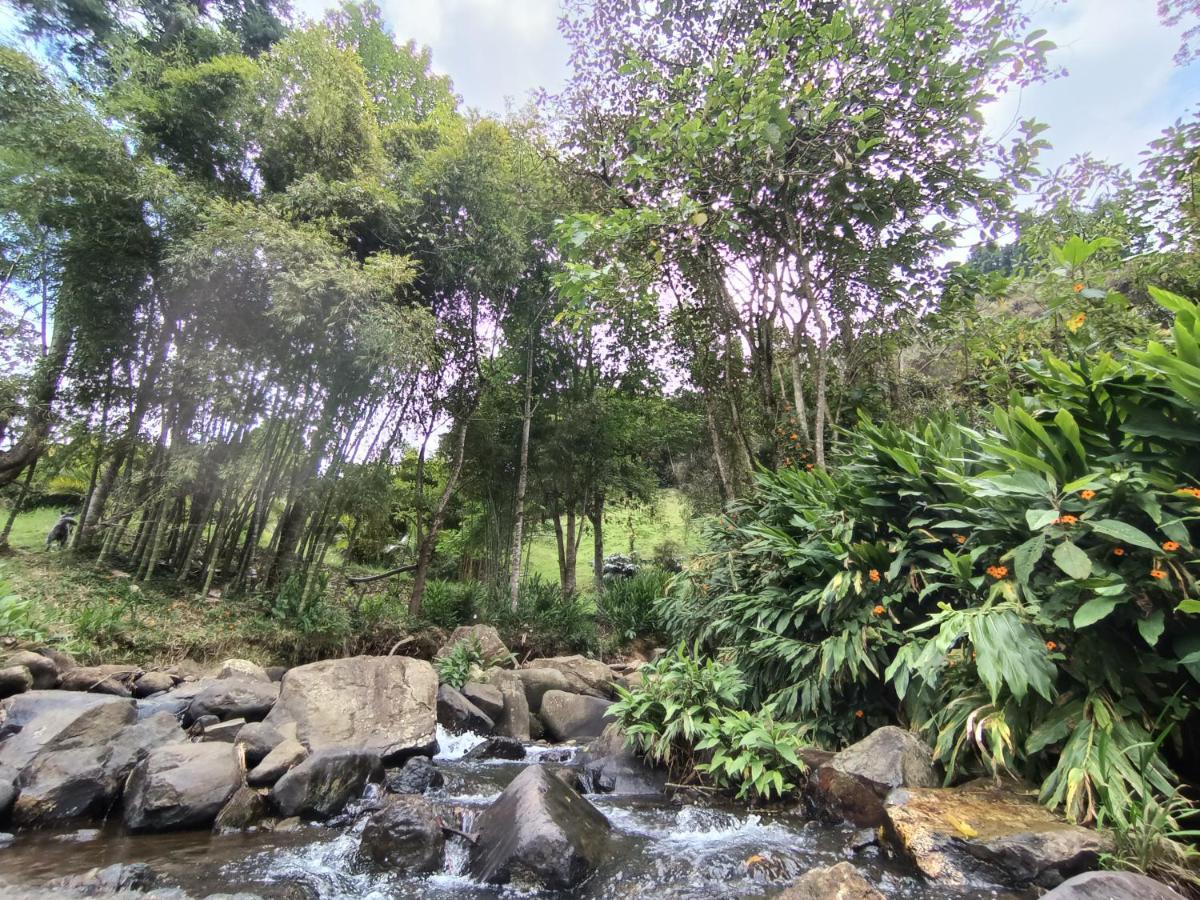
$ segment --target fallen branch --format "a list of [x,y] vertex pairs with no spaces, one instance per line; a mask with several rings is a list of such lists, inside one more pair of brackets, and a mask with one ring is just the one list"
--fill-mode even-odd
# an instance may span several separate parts
[[348,583],[356,585],[369,583],[395,576],[396,575],[417,570],[417,566],[414,564],[399,567],[383,573],[367,576],[345,576]]

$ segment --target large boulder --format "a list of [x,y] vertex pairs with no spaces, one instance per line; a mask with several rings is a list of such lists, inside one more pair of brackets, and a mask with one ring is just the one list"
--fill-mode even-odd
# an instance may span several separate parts
[[0,704],[7,726],[20,729],[0,744],[0,764],[20,771],[42,753],[105,745],[136,719],[134,701],[108,696],[35,690],[9,698]]
[[521,741],[528,741],[531,737],[531,715],[522,681],[513,671],[492,668],[489,672],[489,682],[500,691],[504,701],[503,713],[495,720],[494,734],[511,737]]
[[842,862],[833,866],[810,869],[788,888],[777,896],[777,900],[885,900],[884,895],[877,891],[849,862]]
[[221,809],[214,822],[213,831],[220,832],[244,831],[256,827],[268,814],[267,802],[262,794],[252,788],[242,785],[232,796]]
[[600,736],[607,724],[606,713],[612,702],[595,697],[550,690],[543,698],[539,716],[551,738],[557,741],[592,739]]
[[132,769],[153,750],[161,746],[184,743],[188,737],[173,716],[167,713],[157,713],[125,727],[108,746],[110,751],[107,766],[117,781],[118,785],[123,785]]
[[100,817],[105,814],[117,795],[118,783],[106,765],[109,753],[106,747],[92,746],[43,753],[21,771],[17,782],[18,794],[12,812],[13,821],[22,826],[40,826],[61,823],[75,819]]
[[572,692],[573,684],[562,672],[552,668],[525,668],[514,671],[523,686],[527,702],[531,711],[536,713],[540,710],[544,695],[550,691]]
[[495,628],[488,625],[458,626],[436,654],[436,658],[442,658],[450,654],[457,644],[474,641],[478,642],[486,665],[496,663],[504,663],[511,658],[511,653],[504,644]]
[[6,766],[0,766],[0,822],[5,821],[15,801],[17,793],[16,781],[19,774],[16,769]]
[[477,825],[478,839],[470,853],[470,873],[486,883],[504,884],[514,880],[552,890],[568,890],[587,878],[606,855],[610,826],[606,818],[590,803],[543,767],[534,765],[523,770],[480,817]]
[[444,776],[437,769],[428,757],[416,756],[409,759],[401,769],[388,775],[386,785],[388,790],[397,794],[422,794],[431,788],[439,787],[444,784]]
[[63,690],[110,694],[127,698],[132,695],[132,686],[144,673],[138,666],[115,664],[87,667],[77,667],[61,672],[58,687]]
[[252,722],[244,725],[238,732],[234,742],[243,749],[247,766],[253,767],[259,763],[277,746],[284,741],[284,736],[271,724],[264,722]]
[[371,815],[362,831],[359,854],[363,860],[390,873],[431,873],[441,868],[445,841],[438,818],[432,806],[424,798],[410,795],[392,798],[388,804]]
[[614,683],[616,676],[612,669],[602,662],[580,655],[572,655],[532,660],[524,665],[523,669],[552,669],[561,672],[566,678],[572,692],[608,698],[615,697]]
[[886,726],[876,730],[862,740],[836,754],[814,772],[807,783],[806,794],[816,811],[826,818],[848,821],[860,828],[881,826],[886,820],[883,803],[890,790],[897,787],[933,787],[938,783],[930,748],[912,733],[895,726]]
[[273,802],[283,817],[300,816],[318,819],[327,818],[341,812],[349,803],[360,798],[367,783],[381,783],[384,776],[383,764],[378,753],[360,749],[339,748],[320,750],[289,771],[276,782],[271,794]]
[[5,698],[32,690],[34,683],[33,676],[25,666],[19,665],[15,665],[0,668],[0,698]]
[[268,753],[248,774],[246,782],[253,787],[263,787],[273,785],[285,774],[308,757],[308,750],[295,738],[285,738]]
[[437,698],[437,722],[452,734],[471,732],[482,734],[489,734],[494,726],[493,720],[457,690],[445,683],[438,687]]
[[354,747],[376,753],[387,762],[399,762],[415,754],[431,755],[436,749],[436,700],[438,679],[430,663],[401,656],[376,657],[361,656],[320,662],[289,669],[281,683],[279,699],[266,721],[275,726],[296,722],[298,739],[312,751],[336,747]]
[[580,769],[580,780],[588,793],[646,794],[662,793],[667,781],[666,769],[652,767],[629,746],[624,733],[615,723],[609,723],[598,738],[594,740],[582,750],[577,758]]
[[1108,840],[1096,830],[1069,823],[1034,800],[984,782],[958,788],[898,788],[889,795],[885,807],[887,821],[884,835],[897,852],[907,856],[927,879],[947,886],[985,881],[1019,889],[1034,884],[1051,888],[1070,876],[1098,867],[1100,855],[1110,847]]
[[497,759],[519,760],[525,758],[527,752],[523,743],[515,738],[505,736],[493,735],[471,748],[462,758],[466,760]]
[[171,690],[176,683],[176,677],[166,671],[151,671],[144,674],[135,681],[132,687],[132,692],[135,697],[142,698],[148,697]]
[[1130,872],[1109,871],[1105,872],[1090,872],[1074,876],[1044,895],[1042,900],[1184,900],[1183,896],[1165,885],[1146,876]]
[[236,658],[224,660],[219,668],[216,679],[225,679],[234,678],[257,681],[268,682],[273,681],[264,669],[252,661]]
[[192,700],[188,710],[189,719],[194,721],[206,715],[214,715],[223,720],[241,718],[250,721],[261,721],[275,704],[280,692],[279,685],[266,681],[230,677],[216,680],[205,686]]
[[229,743],[185,743],[161,746],[153,750],[134,767],[126,784],[124,799],[124,824],[130,831],[163,831],[211,826],[221,810],[244,781],[239,752]]
[[27,650],[19,650],[7,655],[3,663],[4,667],[22,666],[29,671],[33,680],[32,689],[43,690],[51,689],[57,686],[59,678],[59,668],[53,659],[40,653]]
[[502,715],[504,708],[504,698],[500,690],[494,685],[476,682],[467,682],[461,690],[462,695],[473,704],[494,722]]

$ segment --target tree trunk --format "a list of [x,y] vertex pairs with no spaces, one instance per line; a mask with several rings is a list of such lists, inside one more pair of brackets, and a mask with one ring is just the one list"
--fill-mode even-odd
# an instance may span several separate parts
[[714,461],[717,469],[723,505],[735,499],[736,494],[729,473],[721,445],[720,433],[717,424],[713,408],[714,404],[710,392],[704,390],[704,395],[706,410],[706,421],[712,445]]
[[20,491],[14,502],[0,537],[0,550],[7,548],[10,533],[16,518],[28,495],[38,460],[35,458],[27,468],[25,478]]
[[446,483],[433,516],[429,522],[427,533],[420,544],[409,604],[409,614],[415,617],[420,614],[425,589],[428,578],[428,570],[431,563],[440,531],[444,523],[447,511],[461,475],[465,459],[465,448],[468,424],[468,418],[464,415],[456,441],[454,461]]
[[514,521],[511,542],[509,584],[511,609],[515,612],[518,606],[521,577],[521,558],[523,543],[524,509],[528,478],[528,467],[529,445],[532,410],[533,341],[531,333],[526,363],[524,399],[518,477],[514,502]]
[[53,419],[53,407],[72,342],[72,329],[60,324],[55,327],[53,342],[48,352],[39,362],[36,370],[26,417],[25,430],[21,437],[9,450],[0,452],[0,488],[15,481],[27,467],[37,458],[50,431]]
[[595,590],[598,596],[604,592],[603,569],[604,561],[603,519],[605,499],[601,493],[596,500],[588,514],[593,530],[593,561]]

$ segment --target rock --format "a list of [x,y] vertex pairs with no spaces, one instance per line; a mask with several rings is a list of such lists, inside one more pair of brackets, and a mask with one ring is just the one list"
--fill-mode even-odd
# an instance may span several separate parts
[[[189,730],[190,735],[197,738],[201,737],[206,729],[219,724],[220,720],[218,716],[211,714],[206,714],[193,721]],[[243,722],[245,720],[238,720]]]
[[1184,900],[1183,896],[1165,885],[1146,876],[1129,872],[1108,871],[1104,872],[1090,872],[1074,876],[1044,895],[1042,900]]
[[135,707],[131,700],[106,696],[35,690],[6,699],[0,706],[7,718],[7,724],[21,729],[0,744],[0,764],[21,770],[42,753],[105,745],[135,720]]
[[272,680],[264,669],[252,661],[236,658],[224,660],[220,666],[216,675],[216,679],[225,679],[234,678],[257,681],[268,682]]
[[0,821],[5,821],[10,812],[17,795],[16,780],[18,776],[17,770],[7,766],[0,766]]
[[661,793],[665,788],[667,777],[665,769],[650,767],[628,744],[623,731],[614,723],[609,723],[597,739],[593,740],[579,755],[581,781],[588,793],[649,794]]
[[34,680],[30,671],[22,664],[0,668],[0,698],[6,698],[18,694],[27,692],[33,688]]
[[268,666],[264,670],[270,680],[277,683],[281,681],[283,677],[288,670],[288,668],[284,666]]
[[49,647],[37,647],[33,651],[49,659],[56,665],[57,669],[60,674],[74,668],[78,667],[78,663],[72,655],[64,651]]
[[370,816],[362,832],[359,855],[363,860],[390,873],[431,873],[441,869],[445,840],[435,811],[424,798],[413,796],[394,797],[387,805]]
[[1107,839],[1097,831],[1069,823],[1045,807],[1010,790],[978,782],[962,788],[898,788],[889,795],[885,808],[887,819],[885,836],[896,851],[908,857],[927,879],[941,884],[956,885],[986,881],[1020,889],[1034,883],[1044,887],[1058,885],[1063,879],[1098,866],[1100,854],[1111,848]]
[[246,724],[246,720],[242,718],[238,718],[220,722],[208,724],[203,728],[201,740],[208,742],[221,742],[233,744]]
[[381,657],[363,656],[323,661],[290,669],[283,678],[278,702],[266,720],[276,727],[295,721],[299,740],[312,751],[341,746],[350,746],[374,752],[390,764],[418,754],[432,755],[436,750],[436,710],[437,676],[430,663],[401,656]]
[[132,692],[135,697],[142,698],[170,690],[176,685],[176,678],[169,673],[161,671],[152,671],[144,674],[135,681],[132,688]]
[[842,862],[830,867],[815,868],[808,871],[789,887],[777,896],[777,900],[884,900],[884,895],[877,891],[849,862]]
[[161,746],[184,743],[188,737],[174,717],[166,713],[159,713],[126,726],[111,743],[107,766],[115,778],[119,786],[123,786],[131,770],[154,749]]
[[33,679],[32,689],[43,690],[52,689],[57,686],[59,678],[59,667],[52,659],[40,653],[26,650],[12,652],[6,657],[4,665],[9,667],[16,666],[23,666],[28,669]]
[[817,812],[829,819],[843,819],[859,827],[876,827],[885,823],[883,800],[893,787],[933,787],[937,782],[930,749],[913,734],[895,726],[884,726],[857,743],[836,754],[813,772],[806,787],[806,796]]
[[511,737],[527,742],[530,738],[530,712],[522,681],[514,672],[493,668],[489,672],[489,680],[501,693],[504,700],[503,714],[495,721],[494,734]]
[[170,692],[157,694],[146,698],[139,699],[137,703],[137,715],[139,719],[147,718],[162,713],[168,714],[177,720],[183,719],[191,702],[190,698],[178,698]]
[[467,699],[463,694],[446,684],[441,684],[437,690],[437,722],[453,734],[468,732],[487,734],[493,730],[494,724],[493,720]]
[[546,729],[543,720],[535,713],[531,713],[529,719],[529,725],[530,739],[533,741],[543,741],[546,737]]
[[500,638],[495,628],[487,625],[458,626],[436,654],[436,658],[442,658],[448,655],[457,644],[477,640],[485,661],[483,666],[494,665],[502,665],[511,659],[511,654]]
[[162,831],[211,826],[219,812],[242,783],[242,768],[238,753],[232,745],[221,743],[183,743],[157,747],[135,766],[126,783],[124,801],[124,824],[131,831]]
[[118,793],[118,782],[106,765],[109,755],[108,748],[99,745],[43,753],[21,771],[17,783],[18,793],[12,812],[13,822],[26,827],[56,824],[82,818],[102,817]]
[[553,669],[562,673],[567,679],[572,692],[610,698],[615,697],[615,690],[613,686],[616,674],[602,662],[579,655],[566,656],[532,660],[524,665],[522,669]]
[[286,773],[305,759],[308,755],[307,749],[295,739],[285,738],[264,757],[249,773],[247,777],[248,784],[255,787],[272,786]]
[[101,868],[94,868],[84,873],[59,879],[50,883],[54,888],[67,891],[66,896],[127,896],[132,892],[141,893],[155,885],[156,877],[150,866],[144,863],[125,863],[111,865]]
[[462,695],[472,703],[494,722],[503,713],[504,705],[503,695],[499,689],[493,685],[479,682],[467,682],[461,690]]
[[610,826],[606,818],[586,800],[542,767],[537,765],[525,768],[478,819],[478,842],[471,848],[470,871],[475,878],[488,883],[504,884],[516,877],[523,883],[554,890],[570,889],[588,877],[606,855]]
[[409,759],[399,771],[389,774],[386,782],[387,790],[397,794],[422,794],[431,788],[439,787],[444,784],[444,778],[428,757],[416,756]]
[[486,759],[500,759],[517,760],[524,759],[526,755],[526,750],[523,744],[516,738],[494,735],[479,743],[462,757],[469,760]]
[[272,790],[272,798],[282,817],[303,816],[311,818],[327,818],[342,811],[348,803],[360,798],[367,783],[378,783],[383,781],[383,765],[378,754],[367,750],[342,748],[319,750],[279,779]]
[[243,678],[224,678],[212,682],[196,694],[189,707],[188,715],[193,721],[205,715],[215,715],[221,720],[241,718],[251,721],[261,721],[275,705],[281,687],[268,681],[261,681]]
[[131,685],[144,674],[141,669],[135,666],[123,665],[102,665],[90,667],[77,667],[60,673],[59,686],[61,690],[111,694],[116,696],[127,697],[131,696]]
[[598,738],[608,723],[605,713],[612,702],[594,697],[558,691],[548,691],[544,697],[539,715],[550,737],[557,741]]
[[527,702],[531,711],[537,713],[540,709],[544,695],[551,690],[568,692],[572,691],[573,683],[561,672],[556,669],[548,668],[527,668],[514,671],[523,686]]
[[255,766],[260,762],[277,746],[284,741],[283,735],[273,726],[265,722],[254,722],[245,724],[237,734],[235,743],[244,749],[247,766]]
[[214,821],[214,832],[244,831],[254,827],[267,816],[267,802],[260,793],[247,786],[240,786],[222,808]]

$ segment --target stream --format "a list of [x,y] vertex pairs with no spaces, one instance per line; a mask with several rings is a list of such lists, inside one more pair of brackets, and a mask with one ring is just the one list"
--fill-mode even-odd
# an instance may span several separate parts
[[[0,897],[43,887],[57,879],[117,863],[147,863],[157,876],[156,886],[177,888],[191,898],[239,892],[283,900],[351,898],[370,900],[516,897],[653,898],[660,900],[773,897],[807,869],[849,860],[887,897],[932,900],[939,898],[1022,898],[1034,895],[978,888],[952,890],[927,886],[906,867],[871,847],[857,854],[848,849],[856,832],[806,820],[796,813],[756,811],[739,804],[678,802],[664,796],[587,795],[613,825],[611,856],[591,878],[572,892],[553,893],[479,884],[466,876],[467,844],[456,836],[448,841],[444,870],[433,875],[397,877],[362,869],[355,856],[365,815],[346,825],[310,825],[288,832],[125,834],[115,816],[102,828],[17,832],[14,843],[0,850]],[[427,797],[464,808],[464,830],[470,831],[471,812],[485,809],[521,769],[544,756],[559,762],[574,749],[531,745],[525,761],[463,760],[464,753],[483,739],[477,735],[447,735],[439,729],[440,752],[434,759],[446,782]],[[41,897],[62,896],[56,893],[28,894]]]

